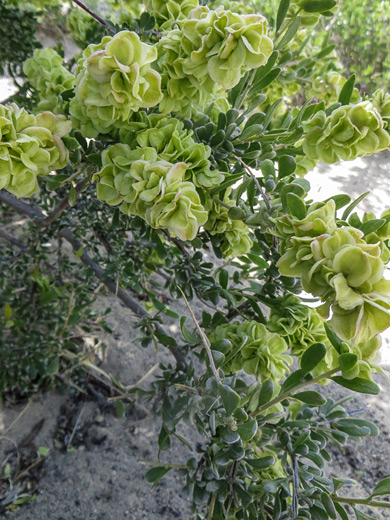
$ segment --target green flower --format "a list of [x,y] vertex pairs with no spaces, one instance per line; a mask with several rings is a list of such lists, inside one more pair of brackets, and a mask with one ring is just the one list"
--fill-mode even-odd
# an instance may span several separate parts
[[335,217],[335,202],[331,199],[325,204],[321,202],[312,204],[308,210],[305,218],[301,220],[290,215],[285,215],[275,220],[278,232],[277,235],[283,238],[289,238],[292,234],[296,237],[314,237],[330,231],[337,228]]
[[[229,210],[224,206],[210,198],[206,201],[206,207],[209,212],[208,220],[204,227],[212,236],[217,235],[220,240],[220,247],[224,257],[228,257],[241,256],[247,253],[251,248],[253,243],[249,236],[249,229],[243,221],[230,219],[228,214]],[[234,201],[228,198],[231,192],[231,188],[228,188],[225,193],[223,202],[232,207],[235,205]]]
[[388,133],[390,133],[390,94],[383,91],[383,90],[379,89],[374,92],[372,99],[372,103],[376,110],[378,111],[385,123],[385,127]]
[[327,117],[324,111],[320,111],[308,121],[303,123],[305,134],[303,142],[303,151],[309,158],[322,161],[329,164],[343,160],[352,160],[358,157],[369,155],[390,147],[390,137],[385,128],[385,124],[379,112],[369,100],[353,105],[341,106],[335,110]]
[[17,197],[27,197],[36,192],[38,188],[37,176],[45,175],[52,170],[65,167],[68,160],[68,152],[61,138],[69,132],[72,124],[63,116],[57,116],[49,112],[45,112],[36,116],[28,113],[25,109],[18,107],[15,103],[8,106],[0,105],[0,189],[5,189]]
[[106,149],[102,155],[102,170],[93,177],[98,180],[97,189],[97,197],[112,205],[121,204],[120,209],[125,213],[139,216],[148,222],[152,227],[166,229],[182,240],[192,240],[196,236],[199,227],[207,221],[207,212],[201,204],[199,196],[193,183],[184,180],[187,167],[183,162],[173,164],[166,161],[158,160],[157,154],[154,148],[139,148],[133,151],[129,146],[122,144],[117,144]]
[[299,177],[304,177],[306,174],[314,169],[317,163],[317,160],[313,159],[311,159],[308,157],[304,155],[299,155],[295,157],[296,163],[296,169],[294,173],[296,175]]
[[[385,220],[385,222],[380,228],[375,231],[365,235],[365,241],[369,244],[375,244],[379,243],[381,248],[381,260],[385,263],[389,262],[390,256],[390,252],[387,244],[390,237],[390,210],[385,210],[387,211],[383,212],[380,218]],[[363,224],[370,221],[377,219],[373,213],[365,213],[362,220]]]
[[54,49],[48,48],[34,50],[33,56],[25,61],[23,68],[29,82],[37,91],[41,100],[38,105],[38,110],[49,110],[55,113],[60,113],[63,109],[60,96],[64,91],[72,88],[74,81],[74,75],[67,70],[63,65],[63,61],[60,55]]
[[155,17],[158,25],[161,29],[170,30],[172,27],[173,23],[178,23],[186,19],[192,10],[198,6],[198,0],[152,0],[149,13]]
[[100,28],[99,23],[86,12],[81,9],[74,8],[70,10],[69,14],[67,16],[67,28],[71,33],[76,43],[83,49],[91,39],[95,32],[100,32]]
[[127,122],[132,112],[137,111],[141,108],[149,108],[157,105],[162,98],[161,88],[161,78],[157,71],[151,70],[151,64],[157,59],[157,52],[156,48],[142,42],[136,33],[129,31],[118,32],[114,37],[105,36],[100,44],[88,46],[78,64],[76,74],[76,84],[75,95],[70,104],[70,112],[73,118],[73,124],[89,137],[95,137],[100,133],[108,133],[115,128],[119,128]]
[[[333,201],[319,208],[315,204],[313,212],[309,209],[307,217],[299,221],[292,219],[291,228],[287,227],[285,219],[283,221],[283,229],[289,232],[284,240],[283,253],[277,265],[281,274],[285,276],[301,277],[304,290],[321,298],[324,303],[318,310],[326,318],[332,310],[330,324],[334,331],[345,341],[351,341],[353,345],[366,342],[390,326],[390,282],[383,278],[384,268],[380,243],[366,243],[361,230],[348,226],[336,228],[331,211]],[[320,211],[324,214],[318,219],[311,218]],[[328,220],[328,229],[324,229]]]
[[[267,21],[262,15],[238,15],[220,7],[214,11],[204,6],[193,9],[180,27],[170,31],[162,37],[158,44],[158,69],[162,75],[162,86],[164,93],[164,98],[160,104],[160,111],[165,113],[172,112],[180,113],[184,117],[190,117],[194,111],[199,113],[218,98],[222,88],[227,89],[234,87],[245,73],[266,63],[272,51],[272,42],[267,35]],[[225,93],[222,97],[227,98]]]
[[240,370],[244,370],[246,373],[255,375],[263,380],[270,379],[277,381],[283,378],[288,370],[288,366],[292,363],[292,358],[286,354],[288,346],[280,335],[268,331],[265,326],[254,321],[243,321],[220,325],[211,333],[209,337],[212,349],[218,350],[224,354],[225,358],[221,366],[228,373],[235,373]]
[[[309,96],[316,97],[328,104],[337,101],[342,88],[347,80],[337,70],[328,70],[315,76],[308,91]],[[352,104],[360,101],[360,95],[358,90],[354,87],[351,99]]]
[[[120,130],[120,134],[121,142],[128,144],[133,148],[137,147],[153,147],[156,151],[160,159],[173,163],[181,162],[185,162],[187,166],[185,180],[189,180],[198,187],[210,188],[219,184],[223,181],[224,177],[218,170],[210,168],[210,163],[208,159],[211,153],[210,147],[201,143],[195,142],[192,130],[184,130],[184,123],[175,118],[167,117],[161,114],[154,114],[147,116],[145,112],[141,112],[138,120],[132,124],[131,122],[124,128]],[[144,129],[140,128],[143,122]]]
[[273,49],[273,43],[267,35],[267,21],[262,15],[239,15],[225,10],[221,7],[212,12],[206,7],[199,7],[191,12],[190,19],[185,20],[182,25],[182,35],[181,48],[186,56],[183,61],[183,71],[194,76],[200,80],[206,75],[227,89],[234,87],[247,71],[265,64]]

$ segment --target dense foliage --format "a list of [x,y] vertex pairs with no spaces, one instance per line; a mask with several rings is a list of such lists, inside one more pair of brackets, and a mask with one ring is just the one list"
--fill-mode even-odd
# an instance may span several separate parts
[[[192,498],[194,517],[220,519],[349,518],[348,503],[358,520],[370,518],[356,506],[390,506],[374,497],[390,494],[389,478],[380,481],[368,498],[357,500],[338,494],[347,480],[326,478],[324,468],[331,459],[331,446],[342,447],[349,441],[379,434],[373,423],[355,417],[315,385],[338,384],[356,393],[379,394],[373,375],[379,368],[380,334],[390,326],[390,282],[383,276],[389,259],[390,213],[358,215],[354,210],[365,194],[355,201],[343,193],[314,204],[305,175],[319,160],[330,164],[373,154],[390,148],[390,95],[381,89],[368,96],[356,90],[353,76],[346,80],[328,35],[313,29],[329,25],[339,6],[335,0],[282,0],[267,21],[258,4],[188,0],[150,0],[142,11],[130,2],[107,2],[108,22],[71,4],[66,26],[82,49],[75,61],[67,63],[54,48],[27,50],[23,67],[25,81],[16,97],[0,107],[0,197],[5,225],[0,237],[7,240],[0,280],[3,302],[0,388],[4,395],[26,395],[53,379],[72,384],[81,392],[93,369],[91,361],[102,344],[100,329],[111,332],[92,305],[104,285],[136,314],[142,347],[166,347],[173,355],[146,390],[136,387],[123,394],[124,385],[107,375],[102,387],[117,395],[117,413],[122,416],[135,401],[151,408],[160,419],[159,456],[175,436],[190,450],[187,462],[159,463],[147,472],[146,480],[155,484],[173,467],[183,473],[184,489]],[[201,440],[195,448],[176,431],[181,420],[194,425]],[[167,305],[175,297],[186,303],[189,314],[181,317]],[[180,321],[181,338],[164,329],[164,316]],[[201,316],[195,317],[191,302],[196,299],[205,306]],[[24,227],[16,221],[18,211],[30,219]],[[34,1],[35,8],[49,4]]]

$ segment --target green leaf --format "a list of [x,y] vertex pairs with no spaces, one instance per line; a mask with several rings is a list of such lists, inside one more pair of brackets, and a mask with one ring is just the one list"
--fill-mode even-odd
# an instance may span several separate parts
[[164,476],[171,468],[164,466],[159,466],[151,469],[145,474],[145,479],[147,482],[155,484],[164,477]]
[[160,333],[155,332],[155,335],[161,344],[168,347],[169,346],[173,346],[173,347],[177,346],[177,342],[176,341],[173,337]]
[[390,477],[386,477],[377,483],[370,497],[373,497],[383,495],[390,495]]
[[198,344],[200,343],[200,339],[197,335],[190,332],[185,325],[185,324],[187,317],[183,316],[180,319],[180,325],[182,334],[185,341],[190,344]]
[[327,401],[325,397],[323,397],[320,393],[313,391],[305,391],[294,394],[293,393],[292,397],[301,401],[306,404],[310,405],[311,406],[320,406],[326,404]]
[[267,160],[262,161],[260,165],[261,170],[264,177],[267,178],[274,178],[275,176],[275,167],[273,161],[269,159],[265,159]]
[[350,418],[343,418],[334,423],[337,428],[338,429],[350,435],[354,435],[348,429],[352,427],[355,428],[364,429],[368,432],[363,435],[377,436],[379,435],[379,431],[376,425],[373,423],[364,419]]
[[289,43],[294,37],[298,30],[300,26],[301,18],[300,16],[297,16],[291,23],[288,27],[288,28],[284,35],[279,43],[276,48],[281,49]]
[[334,504],[335,508],[341,519],[342,520],[349,520],[349,515],[341,504],[340,504],[336,502]]
[[343,354],[338,357],[338,361],[341,369],[343,373],[347,372],[355,366],[358,361],[358,357],[357,354],[351,353],[345,353],[347,354]]
[[302,370],[297,370],[288,376],[288,377],[284,382],[281,388],[280,393],[281,394],[288,391],[296,386],[300,383],[301,383],[303,378],[303,374]]
[[379,229],[386,223],[386,219],[374,219],[364,223],[360,226],[360,230],[362,231],[364,235],[367,235]]
[[352,479],[351,479],[339,477],[336,477],[332,478],[334,490],[334,493],[336,493],[343,487],[347,485],[354,485],[358,482]]
[[255,419],[251,419],[251,420],[237,426],[237,431],[244,442],[250,441],[255,435],[257,433],[258,427],[257,421]]
[[319,59],[325,57],[333,51],[336,46],[335,44],[331,44],[333,45],[329,45],[324,48],[318,53],[314,55],[314,58]]
[[229,281],[229,274],[227,270],[222,268],[219,272],[218,276],[220,285],[225,289],[227,289]]
[[336,206],[336,210],[338,210],[350,203],[351,199],[351,197],[345,194],[340,194],[328,198],[323,202],[329,202],[327,201],[332,200],[334,201]]
[[275,458],[272,456],[267,456],[262,458],[254,459],[248,459],[247,461],[249,465],[255,469],[259,469],[260,470],[265,469],[271,466],[275,463]]
[[303,5],[303,10],[307,12],[314,13],[319,13],[323,12],[328,11],[333,8],[336,4],[336,0],[314,0],[312,1],[307,3]]
[[287,199],[287,205],[292,215],[296,217],[301,220],[305,218],[306,214],[306,207],[302,199],[297,195],[293,193],[287,193],[286,201]]
[[228,416],[230,416],[238,408],[240,401],[240,396],[232,389],[227,385],[219,383],[218,386],[220,397],[221,395],[222,402]]
[[293,156],[287,155],[282,155],[278,160],[278,178],[281,179],[287,176],[293,174],[296,169],[296,162]]
[[74,253],[76,254],[74,254],[76,258],[81,258],[81,254],[82,255],[84,251],[84,247],[82,246],[80,246],[76,252]]
[[342,347],[343,343],[341,339],[331,330],[327,324],[328,323],[324,323],[324,327],[328,338],[331,343],[338,353],[340,354],[341,352]]
[[54,357],[49,363],[46,369],[45,374],[49,376],[51,376],[57,374],[59,370],[59,357]]
[[340,92],[338,100],[342,105],[348,105],[350,102],[351,97],[353,92],[355,81],[355,75],[352,75],[346,82],[343,86]]
[[276,20],[276,33],[278,32],[285,18],[289,8],[290,4],[290,0],[281,0],[279,4]]
[[270,85],[280,74],[281,70],[280,68],[276,68],[272,70],[265,76],[254,85],[255,91],[256,92],[258,92],[264,89]]
[[45,457],[49,454],[50,450],[49,448],[42,446],[41,445],[38,449],[38,454],[44,457]]
[[338,384],[355,392],[373,395],[377,395],[380,393],[380,389],[378,385],[372,381],[369,381],[358,377],[350,380],[346,379],[341,376],[333,376],[331,379]]
[[247,216],[246,212],[244,211],[240,208],[236,206],[232,206],[228,211],[228,217],[232,220],[244,220]]
[[321,492],[321,501],[326,511],[331,519],[335,520],[337,517],[337,513],[334,504],[332,500],[327,493],[323,492],[322,494]]
[[266,116],[266,117],[263,124],[264,128],[264,132],[267,129],[280,104],[283,100],[282,98],[281,98],[277,100],[267,109]]
[[352,507],[356,516],[356,520],[377,520],[376,518],[365,513],[361,511],[360,511],[353,506]]
[[247,256],[254,264],[261,268],[266,269],[269,267],[266,261],[261,257],[255,254],[249,253],[248,252]]
[[265,381],[264,381],[261,387],[259,394],[257,406],[259,407],[269,402],[272,398],[274,390],[274,386],[272,380],[267,380]]
[[303,375],[307,374],[317,366],[322,360],[325,356],[327,351],[327,347],[322,343],[315,343],[306,350],[302,356],[300,365]]
[[118,418],[122,418],[125,414],[125,407],[123,403],[122,399],[115,399],[115,407],[116,413]]
[[269,58],[267,62],[264,66],[259,67],[256,71],[255,78],[254,76],[253,84],[249,92],[251,94],[258,92],[257,91],[257,82],[267,75],[272,69],[274,66],[278,57],[278,51],[273,51]]

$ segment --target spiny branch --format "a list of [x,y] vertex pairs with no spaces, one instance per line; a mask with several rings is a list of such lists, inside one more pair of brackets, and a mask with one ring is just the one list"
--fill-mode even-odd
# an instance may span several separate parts
[[[134,314],[141,318],[151,318],[151,315],[126,291],[119,287],[114,280],[105,277],[103,269],[95,262],[91,258],[84,249],[81,243],[73,234],[69,228],[63,228],[59,233],[59,237],[66,239],[71,245],[75,253],[81,251],[79,258],[85,265],[92,269],[97,278],[103,282],[112,294],[118,297],[124,304],[127,307],[134,312]],[[18,211],[33,218],[39,218],[38,222],[44,220],[44,216],[40,210],[24,202],[5,192],[0,192],[0,202],[4,202]],[[178,363],[186,365],[184,356],[180,350],[173,346],[168,347]],[[166,331],[158,323],[154,323],[153,325],[157,333],[167,335]]]

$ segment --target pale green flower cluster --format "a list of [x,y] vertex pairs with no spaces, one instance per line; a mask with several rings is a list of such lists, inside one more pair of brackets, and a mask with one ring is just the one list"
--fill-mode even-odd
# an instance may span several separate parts
[[[347,80],[336,70],[326,70],[315,75],[308,91],[309,97],[315,97],[325,102],[326,105],[332,103],[337,102],[340,93]],[[351,99],[352,104],[360,101],[360,95],[357,89],[354,87]]]
[[0,105],[0,189],[5,189],[17,197],[28,197],[37,191],[38,187],[37,177],[48,174],[51,170],[65,167],[68,160],[68,152],[61,138],[71,131],[71,123],[63,116],[47,112],[36,115],[29,114],[25,109],[18,107],[15,103],[8,106]]
[[156,106],[162,100],[161,79],[159,73],[152,69],[151,64],[157,59],[157,48],[142,42],[136,33],[129,31],[121,31],[113,37],[105,36],[99,44],[89,45],[77,63],[75,96],[69,105],[74,127],[80,129],[86,137],[95,137],[100,133],[104,134],[120,127],[127,122],[131,114],[142,108],[148,108]]
[[[224,257],[235,257],[244,255],[250,250],[253,244],[249,236],[249,229],[245,223],[241,220],[233,220],[228,216],[229,209],[210,198],[209,198],[206,204],[209,214],[208,220],[204,227],[213,236],[217,235],[220,239],[220,247]],[[231,192],[231,188],[226,190],[223,201],[226,204],[232,207],[236,204],[229,197]]]
[[245,73],[264,64],[272,52],[273,46],[271,39],[267,35],[267,21],[262,15],[239,15],[219,7],[214,11],[203,5],[192,10],[186,19],[180,24],[180,28],[169,31],[158,43],[158,67],[163,77],[164,98],[159,108],[163,112],[176,112],[186,116],[192,114],[191,104],[204,109],[209,104],[211,95],[219,93],[222,98],[227,97],[223,90],[233,88]]
[[288,345],[291,349],[292,355],[301,356],[308,347],[315,343],[327,343],[328,341],[324,325],[324,320],[317,312],[314,308],[310,308],[302,304],[300,298],[290,293],[280,304],[272,308],[267,325],[268,329],[283,336]]
[[224,359],[221,365],[222,369],[229,374],[233,374],[240,370],[244,370],[246,373],[255,375],[259,377],[263,380],[272,379],[270,380],[278,381],[284,377],[288,371],[288,367],[292,362],[292,358],[286,354],[288,347],[283,338],[278,334],[268,331],[264,325],[253,321],[244,321],[220,325],[213,330],[209,336],[212,349],[220,352],[224,355]]
[[102,152],[102,168],[94,177],[97,182],[97,194],[98,198],[112,205],[120,205],[120,210],[129,215],[137,215],[144,219],[151,227],[166,229],[182,240],[192,240],[196,236],[199,227],[207,221],[207,212],[201,204],[200,198],[193,183],[184,180],[187,168],[186,164],[182,162],[174,164],[163,160],[159,160],[155,149],[150,147],[133,149],[124,144],[115,144]]
[[377,110],[381,116],[385,123],[385,127],[386,131],[390,134],[390,94],[383,91],[383,90],[379,89],[373,94],[372,100],[372,104]]
[[301,220],[287,216],[277,219],[279,235],[283,237],[282,255],[277,265],[282,276],[301,277],[304,290],[320,298],[324,303],[318,310],[325,318],[331,313],[330,325],[339,337],[355,346],[369,341],[378,334],[390,326],[390,282],[383,277],[384,267],[380,243],[367,243],[361,231],[351,226],[338,227],[335,218],[335,202],[331,200],[326,203],[315,203],[309,209],[305,218]]
[[150,7],[148,12],[155,17],[157,24],[161,30],[171,30],[173,23],[179,23],[186,19],[192,10],[198,6],[198,0],[151,0]]
[[60,95],[65,91],[72,88],[74,81],[74,75],[63,66],[63,59],[54,49],[49,48],[35,49],[33,56],[25,61],[23,68],[29,82],[37,91],[40,99],[37,110],[42,111],[48,110],[54,113],[61,113],[63,108]]
[[136,118],[119,132],[121,142],[127,144],[132,148],[141,147],[154,147],[160,159],[173,163],[185,162],[187,167],[185,179],[191,181],[196,187],[210,188],[219,185],[225,177],[219,171],[210,167],[209,157],[211,153],[210,147],[194,140],[193,130],[186,130],[182,121],[160,114],[152,114],[148,116],[145,112],[139,112]]
[[385,128],[385,122],[380,113],[368,99],[359,103],[342,106],[336,109],[327,117],[324,111],[319,111],[309,120],[303,123],[305,133],[302,145],[304,153],[311,159],[320,160],[326,163],[333,163],[343,160],[351,160],[387,149],[390,145],[390,137]]
[[72,8],[67,16],[67,28],[71,33],[75,42],[81,46],[84,46],[88,39],[88,35],[98,26],[98,22],[95,21],[87,12],[82,9],[76,8]]

